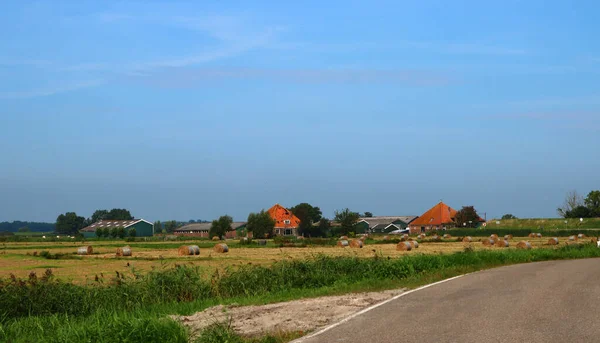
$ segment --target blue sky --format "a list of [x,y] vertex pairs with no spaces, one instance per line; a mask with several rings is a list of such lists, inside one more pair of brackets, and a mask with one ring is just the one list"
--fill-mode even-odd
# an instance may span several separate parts
[[0,220],[53,221],[61,213],[72,211],[87,217],[96,209],[123,207],[146,219],[212,219],[226,213],[241,221],[251,212],[279,203],[289,206],[305,201],[321,207],[327,217],[342,208],[379,215],[419,215],[441,199],[456,208],[471,204],[490,218],[507,212],[523,217],[552,217],[569,189],[586,193],[600,186],[600,50],[597,17],[600,7],[596,1],[532,1],[326,1],[270,1],[174,2],[50,1],[46,2],[6,1],[0,15]]

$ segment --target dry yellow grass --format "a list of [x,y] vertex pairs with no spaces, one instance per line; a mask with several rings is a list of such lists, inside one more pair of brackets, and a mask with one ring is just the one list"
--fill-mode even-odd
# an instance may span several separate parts
[[[220,254],[206,248],[200,248],[200,256],[179,256],[176,248],[152,248],[148,242],[144,248],[136,247],[135,243],[131,245],[135,252],[134,257],[115,258],[115,247],[94,246],[94,255],[82,256],[77,259],[63,259],[53,260],[31,256],[34,251],[41,252],[40,246],[48,247],[52,253],[66,253],[71,254],[77,250],[67,243],[5,243],[10,249],[0,249],[0,277],[7,277],[12,273],[19,277],[26,277],[31,270],[40,274],[50,267],[56,276],[63,279],[83,283],[102,273],[111,278],[116,272],[128,274],[134,267],[136,271],[144,272],[157,268],[184,263],[198,266],[206,272],[207,278],[216,269],[247,264],[267,265],[283,259],[305,259],[320,254],[332,256],[355,256],[367,258],[379,255],[392,258],[409,254],[444,254],[462,251],[466,245],[461,241],[455,242],[446,242],[432,243],[425,241],[420,243],[419,248],[411,251],[397,251],[395,243],[379,244],[366,244],[363,249],[353,249],[349,247],[323,246],[299,248],[246,248],[231,246],[228,254]],[[494,247],[486,248],[479,242],[484,238],[474,237],[473,242],[467,244],[476,250],[503,249]],[[547,244],[547,239],[528,239],[534,248],[539,248]],[[569,240],[565,238],[559,238],[561,245]],[[508,249],[517,249],[512,244]]]

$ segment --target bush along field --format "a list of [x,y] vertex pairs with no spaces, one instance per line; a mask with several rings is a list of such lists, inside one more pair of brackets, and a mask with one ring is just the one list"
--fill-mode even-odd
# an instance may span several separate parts
[[[85,341],[104,342],[187,342],[189,338],[187,330],[166,316],[173,314],[190,314],[219,303],[245,303],[275,301],[377,287],[389,287],[412,286],[463,273],[508,264],[561,259],[600,257],[600,251],[595,244],[580,244],[557,248],[525,250],[474,250],[466,248],[464,252],[435,255],[409,255],[398,258],[386,258],[376,255],[372,258],[315,256],[307,260],[283,260],[268,266],[247,265],[217,271],[208,277],[197,267],[185,265],[153,270],[143,274],[132,273],[100,276],[85,286],[61,281],[53,276],[51,268],[41,275],[32,273],[25,279],[11,277],[0,280],[0,341],[15,342],[81,342]],[[226,327],[215,327],[199,337],[200,342],[247,342],[240,337],[223,340],[214,340],[219,337],[236,336]],[[286,339],[272,337],[262,341],[275,342]]]

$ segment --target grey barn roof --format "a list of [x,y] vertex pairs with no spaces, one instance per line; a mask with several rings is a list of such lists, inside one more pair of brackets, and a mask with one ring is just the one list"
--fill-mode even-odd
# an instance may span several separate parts
[[416,216],[376,216],[372,217],[361,217],[358,222],[362,221],[367,222],[369,226],[369,228],[373,228],[380,225],[388,225],[395,221],[399,220],[407,224],[407,225],[418,217]]
[[102,220],[80,230],[86,232],[95,232],[99,228],[119,228],[121,227],[126,228],[132,225],[141,221],[148,222],[146,223],[153,224],[143,219],[135,219],[133,220]]

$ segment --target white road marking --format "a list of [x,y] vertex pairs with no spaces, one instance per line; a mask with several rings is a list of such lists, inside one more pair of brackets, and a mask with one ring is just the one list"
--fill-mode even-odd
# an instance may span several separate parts
[[389,299],[371,306],[353,314],[336,323],[330,325],[316,332],[306,336],[302,337],[290,342],[291,343],[301,343],[310,338],[317,336],[334,328],[354,318],[377,308],[390,302],[407,295],[433,286],[454,280],[462,277],[469,274],[464,274],[430,284],[408,291],[395,296]]

